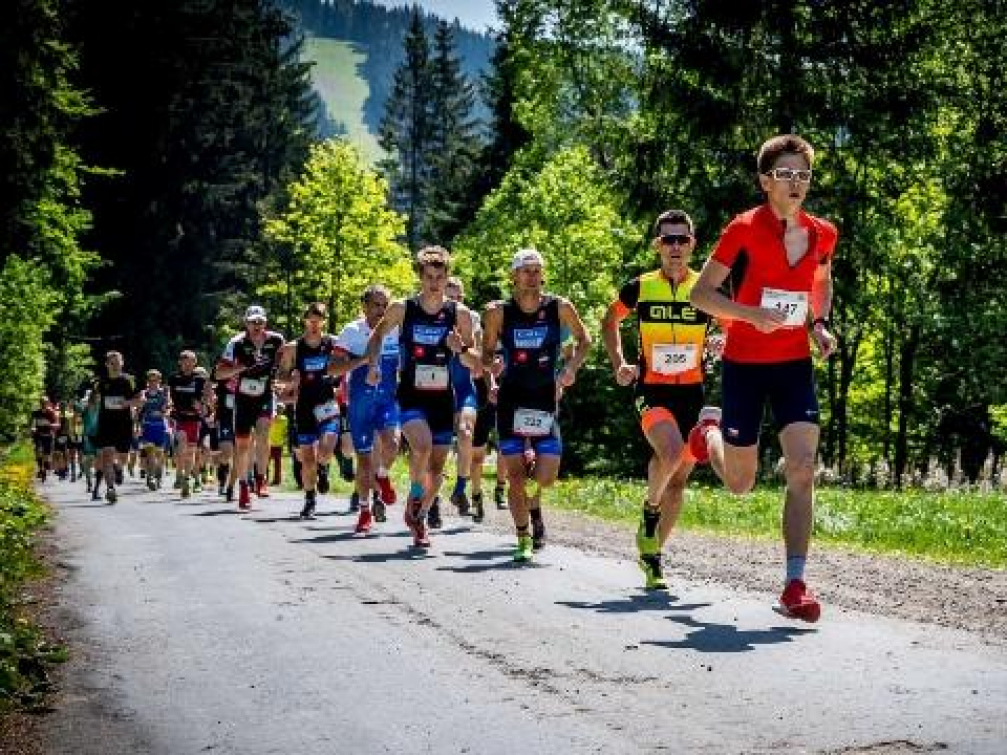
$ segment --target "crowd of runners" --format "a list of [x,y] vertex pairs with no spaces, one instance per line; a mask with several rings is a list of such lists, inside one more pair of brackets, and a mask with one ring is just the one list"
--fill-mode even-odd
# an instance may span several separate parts
[[[564,449],[557,412],[593,344],[574,304],[543,289],[547,261],[536,249],[517,249],[510,264],[511,294],[478,312],[466,307],[463,282],[452,276],[450,253],[440,246],[427,246],[414,255],[419,293],[395,301],[380,283],[360,291],[361,315],[334,334],[327,331],[328,308],[318,301],[305,306],[302,333],[290,341],[267,327],[267,312],[254,304],[244,312],[244,326],[207,370],[191,350],[180,353],[177,371],[166,379],[152,368],[142,386],[124,368],[122,354],[108,351],[103,369],[71,400],[53,408],[45,398],[31,417],[41,480],[50,472],[71,482],[82,476],[93,498],[115,504],[124,473],[141,475],[152,492],[162,487],[170,462],[174,488],[186,498],[215,482],[218,494],[244,512],[280,480],[280,454],[287,443],[294,449],[295,476],[305,495],[299,517],[311,519],[328,489],[331,465],[355,485],[350,507],[357,512],[356,533],[370,534],[402,495],[402,516],[417,548],[430,548],[430,532],[442,526],[442,482],[454,447],[454,483],[446,498],[458,514],[481,522],[486,514],[482,472],[493,434],[498,462],[494,503],[513,517],[516,539],[513,560],[525,563],[547,544],[543,502],[557,478]],[[811,183],[814,151],[806,141],[791,134],[767,140],[757,156],[758,178],[767,202],[738,216],[725,228],[701,272],[689,266],[698,239],[692,219],[684,210],[669,210],[655,220],[652,237],[659,268],[626,282],[606,312],[601,334],[617,383],[634,387],[634,405],[652,454],[636,543],[647,589],[666,589],[661,556],[683,506],[685,486],[696,463],[708,463],[732,493],[743,494],[755,484],[764,407],[769,404],[784,458],[785,487],[782,521],[785,555],[784,589],[774,609],[793,618],[816,622],[822,609],[803,579],[811,534],[819,418],[812,363],[812,343],[826,359],[837,343],[830,330],[831,259],[837,236],[834,225],[801,209]],[[722,407],[705,406],[703,359],[712,352],[722,362]],[[624,357],[620,325],[635,315],[639,349],[632,363]],[[397,493],[389,472],[401,456],[408,466],[408,487]]]

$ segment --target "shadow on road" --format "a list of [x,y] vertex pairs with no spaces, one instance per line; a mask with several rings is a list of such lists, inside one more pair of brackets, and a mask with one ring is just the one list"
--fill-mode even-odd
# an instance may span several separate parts
[[204,517],[227,515],[242,515],[246,513],[238,510],[235,508],[227,508],[223,509],[218,509],[210,511],[201,511],[190,514],[191,516]]
[[372,553],[356,555],[322,555],[326,559],[359,563],[385,563],[395,561],[417,561],[437,557],[437,553],[432,553],[427,549],[410,547],[404,549],[382,553]]
[[515,570],[543,568],[547,565],[534,561],[522,563],[513,561],[512,556],[513,550],[508,548],[468,552],[445,551],[442,555],[478,562],[459,566],[452,566],[448,565],[437,567],[437,571],[447,571],[462,574],[471,574],[497,570]]
[[677,604],[678,597],[664,591],[654,591],[631,595],[626,598],[594,602],[580,601],[558,601],[557,604],[572,608],[593,610],[599,613],[612,614],[633,613],[645,611],[660,611],[664,610],[691,611],[710,606],[710,603]]
[[757,646],[792,642],[794,637],[815,633],[815,629],[796,627],[773,627],[763,630],[740,630],[735,626],[715,623],[701,622],[687,616],[669,616],[670,620],[695,630],[687,634],[684,638],[674,641],[642,641],[640,645],[650,645],[658,647],[691,649],[706,653],[735,653],[752,651]]

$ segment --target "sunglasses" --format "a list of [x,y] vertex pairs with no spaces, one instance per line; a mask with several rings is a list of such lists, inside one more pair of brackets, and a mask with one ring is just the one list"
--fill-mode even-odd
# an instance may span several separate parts
[[783,167],[772,169],[766,173],[776,181],[788,182],[795,181],[799,183],[810,183],[813,172],[809,169],[795,169]]
[[684,246],[691,242],[693,237],[688,234],[662,234],[658,236],[662,244]]

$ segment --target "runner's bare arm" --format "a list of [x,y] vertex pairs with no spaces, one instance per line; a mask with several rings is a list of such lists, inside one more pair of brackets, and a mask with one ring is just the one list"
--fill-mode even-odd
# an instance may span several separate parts
[[479,344],[475,344],[474,319],[470,310],[462,305],[458,305],[458,311],[459,315],[457,328],[461,337],[463,348],[458,354],[462,363],[471,370],[480,371],[482,362]]
[[494,361],[495,351],[502,327],[502,302],[491,302],[487,307],[483,316],[483,324],[481,358],[482,364],[489,374]]
[[822,357],[826,359],[836,350],[837,340],[827,324],[832,306],[833,285],[831,271],[831,259],[817,266],[813,279],[810,297],[812,319],[812,336]]
[[786,319],[784,314],[776,310],[741,304],[730,299],[719,291],[720,286],[726,281],[730,273],[730,268],[710,257],[706,262],[690,295],[690,304],[714,317],[731,320],[740,320],[748,322],[761,332],[771,332],[782,326]]
[[638,369],[636,365],[631,365],[627,363],[623,354],[620,324],[628,315],[630,311],[622,301],[617,298],[608,308],[602,323],[602,337],[605,348],[610,360],[618,384],[623,386],[631,384],[638,376]]
[[383,342],[388,333],[402,324],[405,312],[405,300],[396,300],[390,304],[382,318],[375,327],[369,337],[365,354],[368,365],[368,373],[367,382],[372,385],[377,385],[380,379],[380,371],[379,367],[380,357]]
[[588,333],[579,314],[575,308],[568,300],[561,298],[559,302],[559,314],[561,323],[568,328],[574,340],[574,351],[560,376],[560,383],[565,387],[572,385],[575,380],[576,375],[586,358],[592,343],[592,338]]
[[354,358],[351,353],[339,347],[334,350],[327,369],[328,374],[335,377],[343,376],[357,368],[368,363],[368,358],[366,354]]

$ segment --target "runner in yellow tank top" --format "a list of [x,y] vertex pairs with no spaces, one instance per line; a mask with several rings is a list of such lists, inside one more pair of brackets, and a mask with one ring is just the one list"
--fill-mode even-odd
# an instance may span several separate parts
[[[648,589],[665,589],[661,563],[661,550],[676,523],[684,498],[684,488],[695,463],[686,446],[685,435],[697,422],[703,403],[703,358],[711,318],[688,303],[691,291],[699,275],[688,266],[695,243],[694,225],[687,212],[671,209],[658,217],[654,226],[654,246],[660,257],[661,268],[627,282],[608,309],[603,324],[603,338],[619,385],[627,386],[635,383],[637,408],[644,434],[654,451],[648,467],[648,494],[636,539]],[[619,328],[621,321],[635,313],[638,322],[639,356],[637,364],[626,363]],[[710,458],[715,466],[719,458]]]

